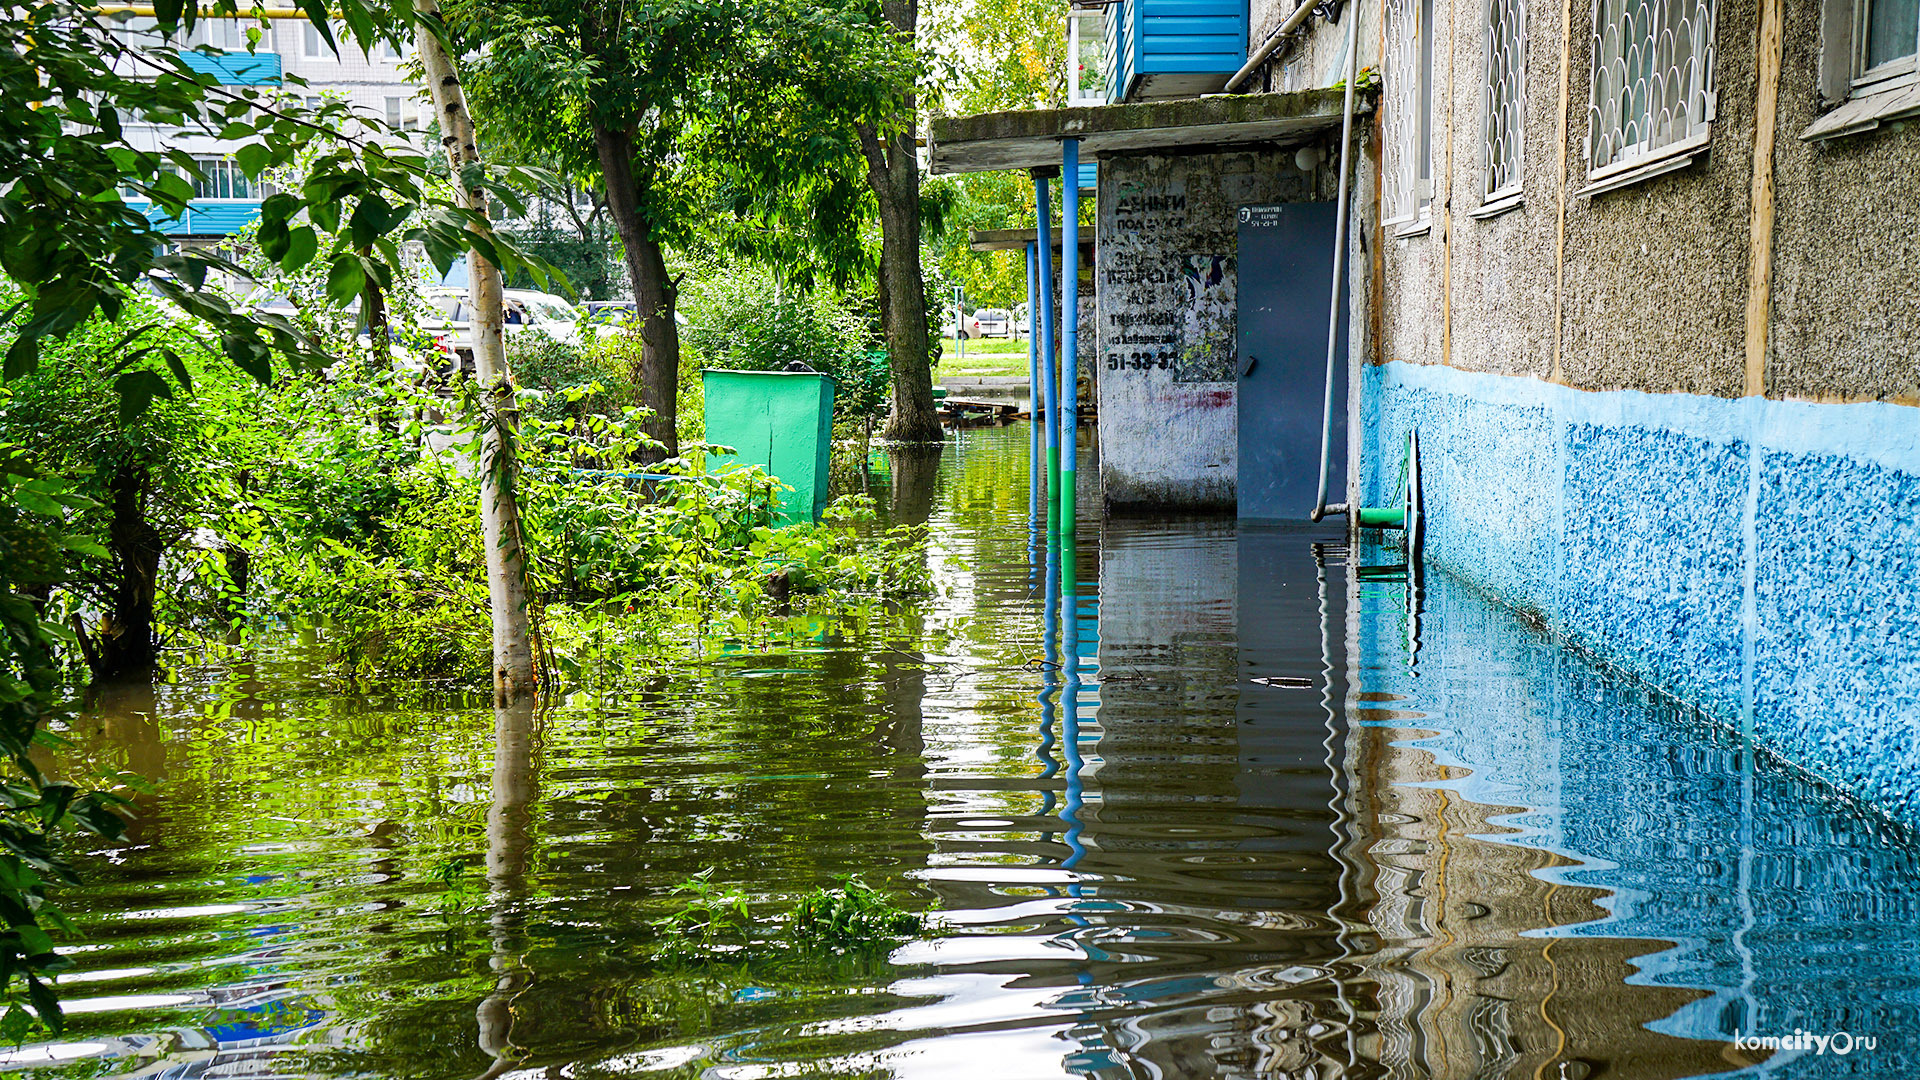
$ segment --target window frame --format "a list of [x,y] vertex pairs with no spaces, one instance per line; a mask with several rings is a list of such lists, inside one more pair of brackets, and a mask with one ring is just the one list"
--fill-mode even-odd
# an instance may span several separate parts
[[[255,182],[250,180],[232,157],[221,155],[193,155],[194,163],[206,178],[205,186],[216,189],[222,182],[227,187],[228,194],[201,194],[203,183],[190,176],[186,178],[196,189],[193,202],[251,202],[260,198]],[[235,190],[243,190],[245,194],[235,194]]]
[[1872,68],[1867,67],[1872,0],[1853,0],[1852,7],[1853,12],[1849,72],[1849,97],[1862,96],[1896,89],[1913,84],[1920,75],[1920,18],[1916,19],[1913,34],[1915,49],[1910,53]]
[[[302,31],[302,56],[306,59],[338,62],[343,59],[341,55],[328,47],[318,28],[310,21],[302,20],[300,24]],[[340,38],[339,26],[329,25],[334,32],[334,39],[337,44]]]

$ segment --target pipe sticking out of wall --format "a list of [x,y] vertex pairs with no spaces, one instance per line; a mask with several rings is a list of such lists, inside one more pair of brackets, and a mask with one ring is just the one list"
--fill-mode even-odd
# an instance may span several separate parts
[[1313,0],[1301,0],[1300,4],[1249,58],[1245,64],[1224,83],[1222,93],[1231,93],[1288,40],[1289,36],[1310,16],[1315,5]]
[[1332,413],[1337,374],[1337,347],[1341,312],[1340,308],[1350,213],[1349,197],[1350,157],[1356,81],[1358,12],[1348,12],[1347,54],[1336,222],[1326,360],[1326,375],[1323,404],[1323,427],[1316,504],[1310,519],[1318,523],[1330,510],[1345,513],[1345,503],[1331,508],[1327,502],[1328,477],[1332,429]]

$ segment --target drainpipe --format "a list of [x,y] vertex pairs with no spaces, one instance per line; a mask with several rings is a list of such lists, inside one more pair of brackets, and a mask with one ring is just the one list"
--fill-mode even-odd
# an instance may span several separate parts
[[1041,515],[1040,506],[1046,482],[1043,474],[1042,437],[1039,419],[1038,397],[1040,389],[1038,342],[1033,321],[1037,314],[1036,298],[1037,290],[1036,244],[1031,242],[1026,246],[1027,295],[1029,315],[1028,338],[1029,342],[1030,492],[1030,518],[1037,523]]
[[1288,40],[1289,36],[1309,17],[1315,5],[1313,0],[1303,0],[1300,4],[1275,31],[1268,35],[1265,41],[1239,70],[1227,80],[1222,89],[1222,93],[1231,93]]
[[1044,405],[1046,417],[1047,467],[1050,498],[1049,533],[1059,533],[1061,519],[1058,509],[1061,490],[1060,465],[1058,390],[1054,357],[1053,271],[1051,257],[1050,191],[1048,182],[1052,169],[1034,169],[1033,174],[1036,204],[1038,263],[1038,281],[1042,334],[1039,353],[1044,392]]
[[1059,420],[1059,438],[1062,450],[1060,504],[1062,534],[1072,533],[1076,527],[1077,393],[1078,286],[1079,141],[1075,138],[1063,139],[1062,218],[1063,241],[1062,318],[1064,323],[1060,361],[1063,400]]
[[1335,242],[1334,246],[1323,409],[1323,430],[1316,505],[1310,517],[1316,523],[1330,512],[1345,514],[1348,509],[1344,503],[1329,505],[1327,501],[1333,400],[1336,381],[1336,357],[1350,210],[1349,193],[1350,157],[1356,83],[1358,11],[1351,10],[1346,13],[1349,24],[1346,45],[1347,53]]

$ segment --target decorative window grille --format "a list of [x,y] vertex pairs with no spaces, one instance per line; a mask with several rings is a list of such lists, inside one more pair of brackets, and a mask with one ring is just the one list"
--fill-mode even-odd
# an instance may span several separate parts
[[1587,152],[1593,175],[1623,171],[1645,160],[1674,154],[1705,145],[1716,104],[1713,46],[1716,0],[1594,0],[1594,57]]
[[1431,139],[1432,127],[1432,24],[1433,0],[1387,0],[1386,56],[1381,117],[1384,140],[1383,198],[1387,209],[1387,225],[1411,222],[1424,216],[1432,197]]
[[196,198],[207,199],[247,199],[253,196],[249,181],[245,174],[231,159],[218,157],[195,157],[194,161],[204,179],[192,178]]
[[1525,0],[1489,0],[1486,60],[1486,111],[1483,148],[1485,186],[1482,194],[1488,202],[1520,193],[1522,185],[1524,102],[1524,73],[1526,57]]

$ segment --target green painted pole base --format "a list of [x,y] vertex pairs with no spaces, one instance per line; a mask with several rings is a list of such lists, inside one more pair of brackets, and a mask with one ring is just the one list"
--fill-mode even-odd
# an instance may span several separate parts
[[1077,506],[1076,473],[1071,470],[1064,470],[1059,474],[1060,506],[1060,530],[1064,533],[1072,533],[1076,531]]
[[1049,518],[1048,522],[1049,532],[1058,533],[1061,529],[1061,503],[1063,491],[1058,446],[1048,446],[1047,451],[1047,470]]
[[1405,524],[1405,512],[1403,508],[1396,507],[1386,508],[1377,508],[1361,507],[1356,514],[1356,523],[1358,527],[1380,529],[1403,529]]

